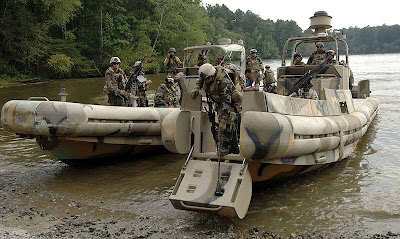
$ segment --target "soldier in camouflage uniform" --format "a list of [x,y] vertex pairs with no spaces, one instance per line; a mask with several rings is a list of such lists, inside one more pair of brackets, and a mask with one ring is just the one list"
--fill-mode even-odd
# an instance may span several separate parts
[[128,106],[148,107],[146,106],[148,106],[147,93],[146,93],[148,86],[148,85],[153,82],[151,80],[147,80],[144,76],[144,72],[143,68],[142,63],[141,61],[137,61],[134,66],[133,68],[133,72],[129,78],[126,88],[126,89],[129,94],[129,101]]
[[220,145],[219,150],[220,155],[226,155],[230,153],[240,153],[238,143],[236,128],[236,119],[239,112],[242,99],[242,95],[235,87],[228,75],[226,70],[222,67],[215,67],[208,63],[206,63],[199,68],[200,77],[191,93],[192,98],[195,98],[199,93],[199,89],[204,89],[208,97],[217,104],[218,120],[219,126],[218,131]]
[[198,58],[198,62],[196,66],[197,67],[199,67],[207,62],[207,57],[205,55],[201,54],[199,54]]
[[170,48],[168,53],[169,53],[167,57],[166,57],[164,61],[164,65],[167,69],[167,77],[174,77],[177,73],[177,69],[178,67],[182,67],[183,64],[179,58],[180,57],[175,56],[176,52],[175,48]]
[[125,106],[128,94],[125,90],[125,86],[127,79],[124,71],[119,68],[121,62],[118,57],[111,57],[110,62],[111,66],[106,70],[105,75],[105,90],[108,97],[108,105],[115,106]]
[[174,83],[172,87],[172,88],[175,92],[176,97],[179,105],[180,105],[181,101],[182,94],[181,85],[185,79],[185,74],[181,72],[174,77]]
[[217,61],[217,65],[222,66],[224,66],[224,58],[226,57],[222,56],[219,56]]
[[179,107],[179,101],[174,88],[173,87],[174,83],[174,79],[169,77],[168,76],[165,80],[166,84],[160,84],[160,85],[156,92],[154,101],[155,103],[155,107],[170,108],[175,107]]
[[298,66],[304,65],[304,62],[301,60],[303,59],[301,54],[299,53],[295,53],[294,56],[294,63],[292,64],[296,65],[300,65]]
[[307,64],[310,65],[317,65],[321,63],[321,62],[325,60],[326,56],[326,52],[324,48],[324,44],[321,42],[317,42],[316,45],[317,50],[313,52],[309,59],[308,58]]
[[[259,88],[261,77],[263,69],[263,65],[262,60],[258,57],[257,56],[257,50],[253,48],[250,52],[251,53],[250,56],[247,57],[246,62],[246,69],[251,69],[252,72],[253,80],[255,83],[255,87],[258,88]],[[261,71],[261,75],[260,73]]]
[[271,70],[269,65],[266,65],[263,79],[263,85],[264,91],[271,92],[273,87],[273,85],[276,81],[274,76],[274,72]]

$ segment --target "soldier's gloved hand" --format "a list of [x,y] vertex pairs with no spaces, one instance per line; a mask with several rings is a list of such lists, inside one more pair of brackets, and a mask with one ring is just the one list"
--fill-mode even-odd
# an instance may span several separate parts
[[219,122],[219,129],[222,131],[226,130],[227,125],[226,124],[225,122]]
[[190,93],[191,98],[194,99],[196,98],[199,93],[199,90],[197,89],[193,89]]

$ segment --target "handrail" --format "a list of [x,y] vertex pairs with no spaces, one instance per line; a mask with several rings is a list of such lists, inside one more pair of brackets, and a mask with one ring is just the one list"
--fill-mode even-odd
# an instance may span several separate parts
[[28,101],[35,100],[39,100],[48,101],[50,100],[46,97],[30,97],[29,96]]
[[198,206],[193,206],[187,205],[182,201],[180,201],[182,207],[194,210],[198,210],[211,211],[213,212],[218,211],[223,208],[221,207],[223,206],[219,206],[215,208],[210,208]]

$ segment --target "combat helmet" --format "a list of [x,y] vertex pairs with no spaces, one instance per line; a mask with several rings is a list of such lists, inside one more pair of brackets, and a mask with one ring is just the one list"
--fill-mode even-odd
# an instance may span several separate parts
[[321,47],[325,48],[324,44],[321,42],[317,42],[316,41],[315,46],[323,46]]
[[121,61],[119,57],[111,57],[110,62],[110,64],[117,63],[121,63]]
[[206,78],[211,76],[215,74],[216,70],[214,66],[213,66],[209,63],[205,63],[207,64],[203,64],[199,69],[199,73],[201,78],[206,79]]
[[250,53],[257,53],[257,50],[254,48],[253,47],[250,51]]
[[174,83],[174,79],[170,77],[166,77],[168,78],[165,78],[165,82],[168,83]]
[[174,48],[170,48],[168,52],[169,53],[173,52],[176,53],[176,49]]
[[335,55],[336,54],[334,50],[329,50],[325,53],[328,55],[328,54]]

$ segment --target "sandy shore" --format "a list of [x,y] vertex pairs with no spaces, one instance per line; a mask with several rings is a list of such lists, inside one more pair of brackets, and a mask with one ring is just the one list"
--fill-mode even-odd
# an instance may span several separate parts
[[[388,232],[384,235],[347,235],[335,236],[320,234],[310,234],[282,236],[256,228],[245,231],[239,231],[231,226],[216,229],[211,227],[205,230],[196,230],[186,223],[181,224],[178,220],[174,222],[168,222],[162,214],[158,215],[154,212],[138,215],[127,212],[118,212],[103,208],[100,213],[98,208],[89,205],[85,205],[72,198],[61,200],[30,189],[30,183],[23,180],[17,180],[20,175],[7,173],[7,177],[0,177],[0,238],[400,238],[400,234]],[[43,202],[34,202],[38,200]]]

